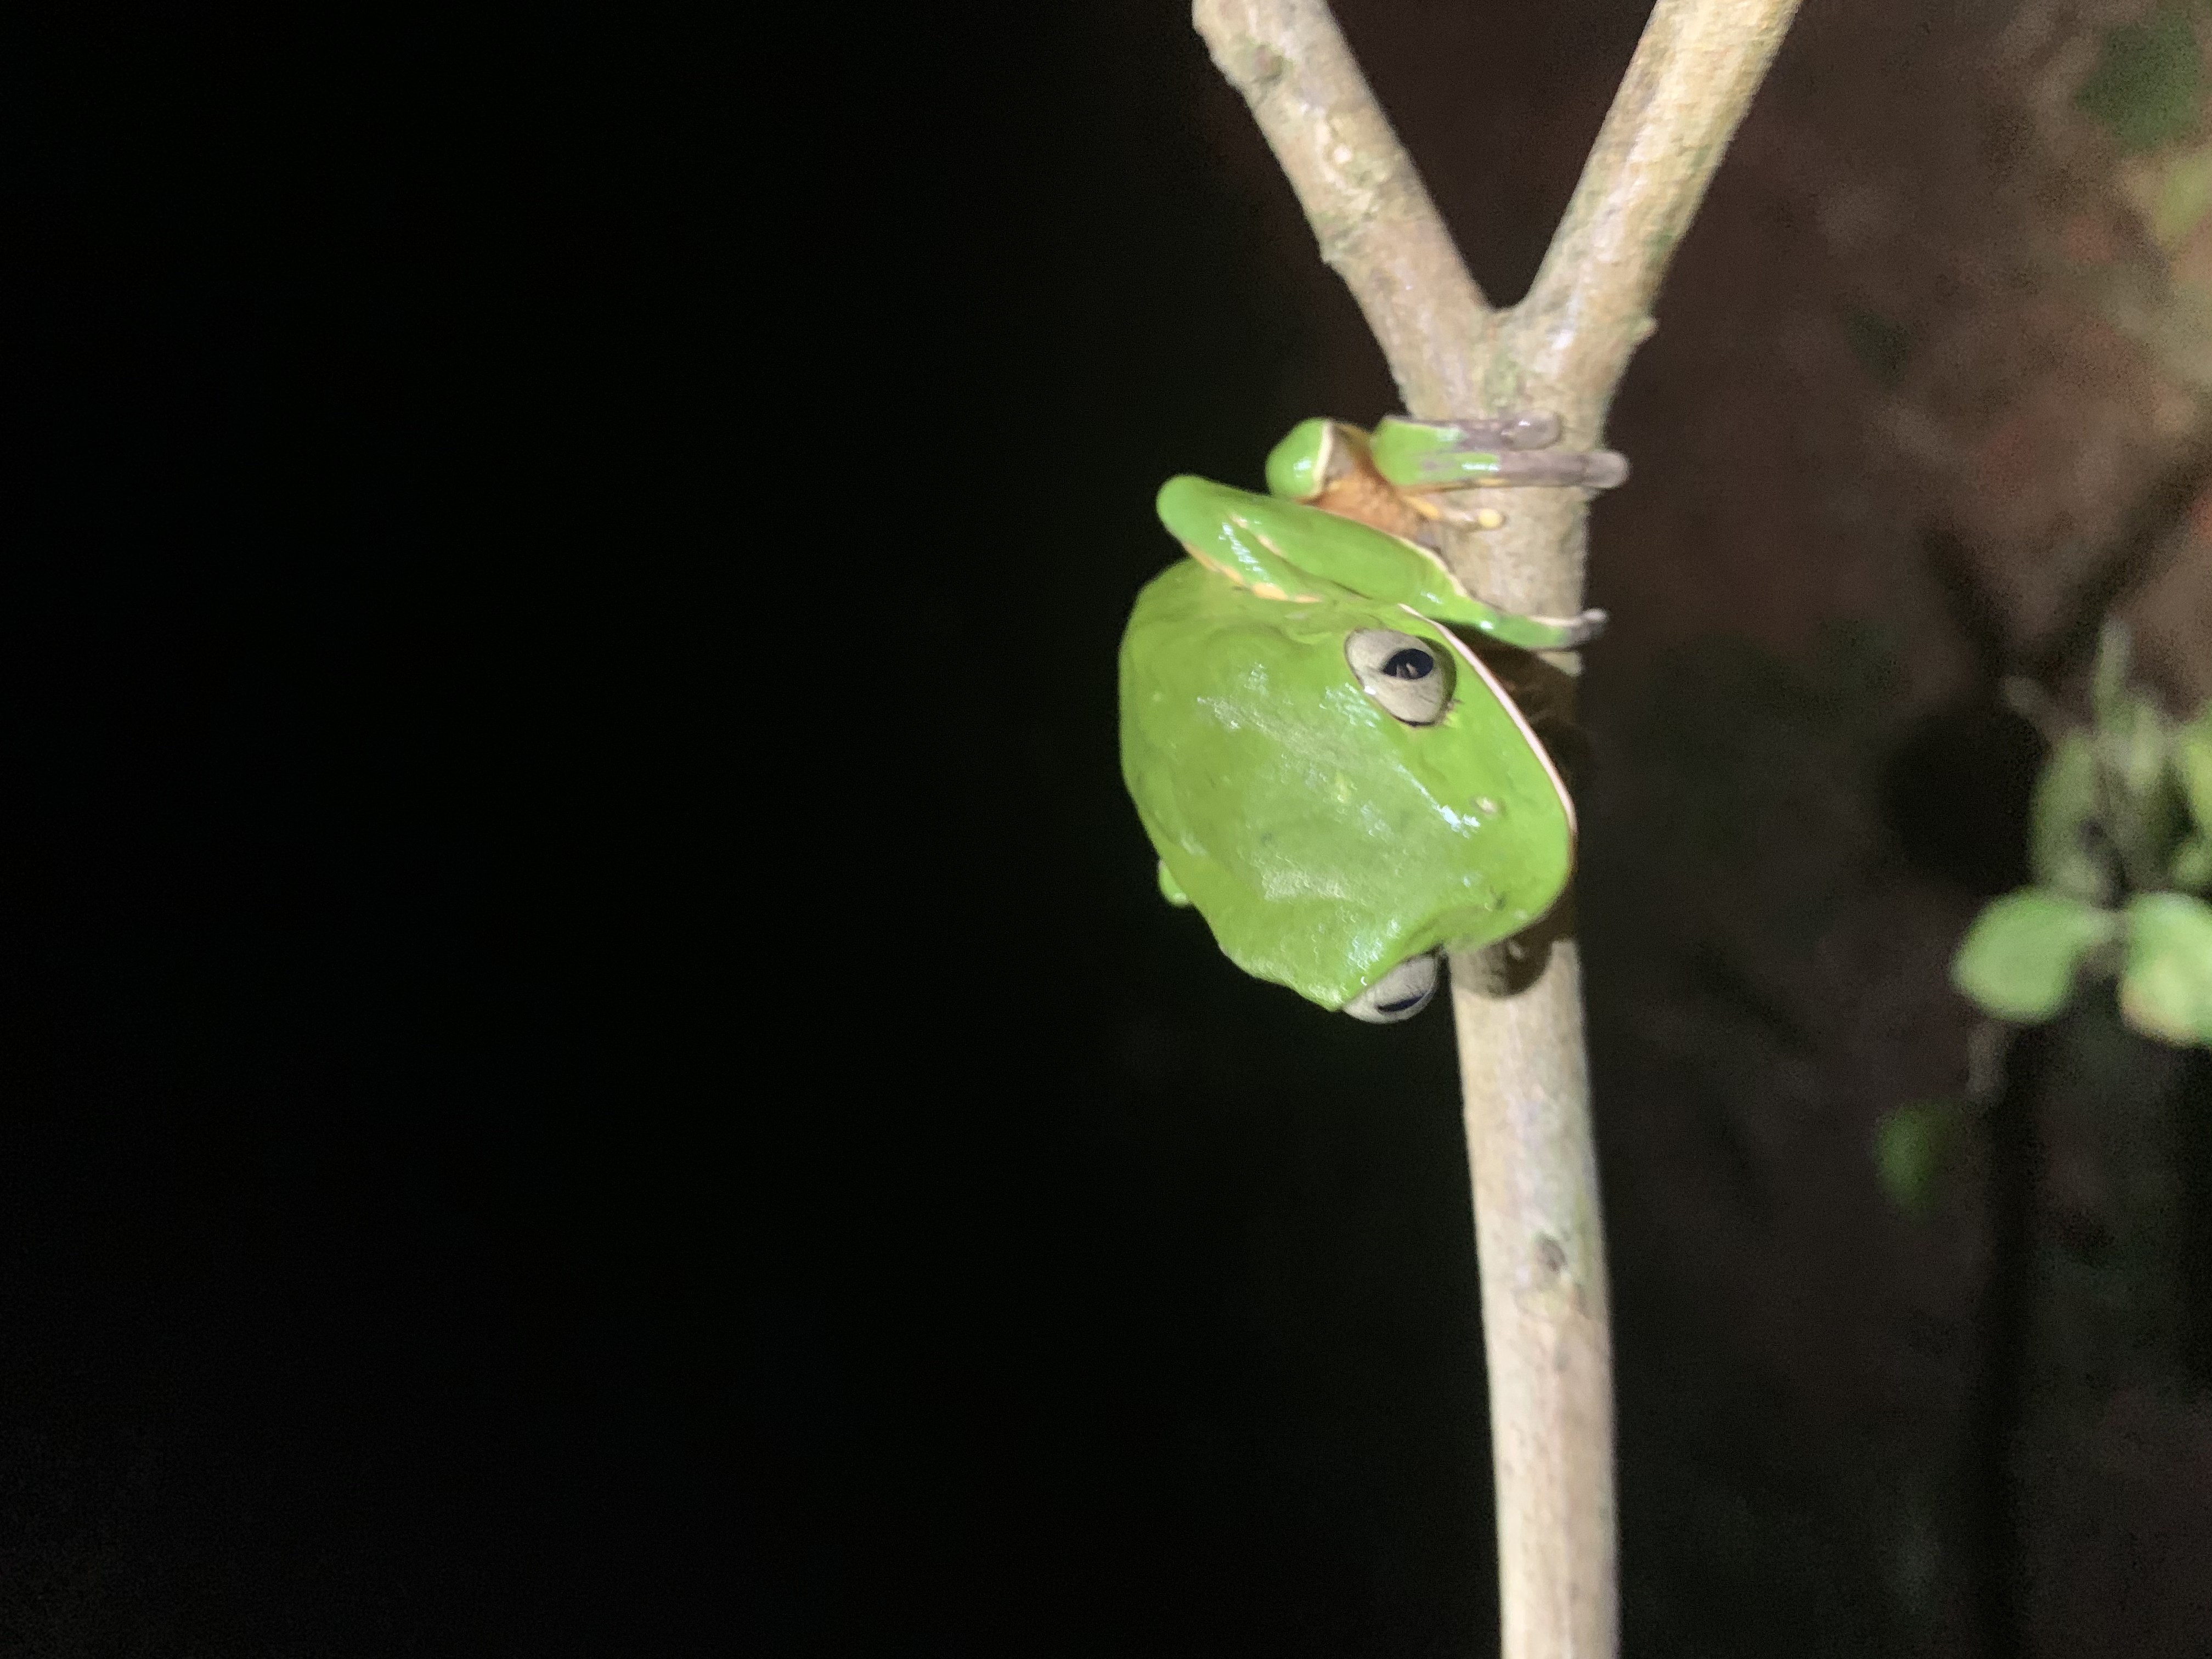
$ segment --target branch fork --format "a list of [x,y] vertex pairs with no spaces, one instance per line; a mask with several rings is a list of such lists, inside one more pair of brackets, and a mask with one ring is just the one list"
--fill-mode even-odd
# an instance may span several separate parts
[[[1570,447],[1595,450],[1615,386],[1654,323],[1651,308],[1669,260],[1794,14],[1798,0],[1658,0],[1529,294],[1510,309],[1493,309],[1473,279],[1322,0],[1194,0],[1194,21],[1223,75],[1243,95],[1315,231],[1322,259],[1346,281],[1386,356],[1408,414],[1424,420],[1497,418],[1523,409],[1556,410]],[[1454,956],[1453,991],[1479,1253],[1497,1494],[1503,1659],[1612,1659],[1618,1650],[1611,1363],[1606,1273],[1576,946],[1553,929],[1549,946]],[[1440,551],[1468,590],[1514,611],[1571,616],[1581,611],[1588,495],[1583,488],[1517,491],[1510,519],[1438,518]]]

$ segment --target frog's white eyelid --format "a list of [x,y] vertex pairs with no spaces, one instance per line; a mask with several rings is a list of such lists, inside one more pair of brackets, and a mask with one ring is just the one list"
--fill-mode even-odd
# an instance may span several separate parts
[[1397,1023],[1414,1017],[1432,1000],[1441,976],[1439,958],[1434,951],[1406,959],[1395,966],[1344,1007],[1342,1012],[1366,1023]]
[[1578,832],[1575,805],[1565,783],[1547,750],[1516,702],[1492,670],[1458,637],[1407,605],[1399,607],[1430,626],[1449,644],[1455,653],[1482,678],[1501,705],[1506,709],[1544,768],[1565,813],[1571,834]]
[[1348,665],[1363,690],[1395,719],[1410,726],[1430,726],[1440,719],[1450,704],[1453,684],[1449,654],[1429,639],[1389,629],[1360,629],[1346,636],[1345,653]]

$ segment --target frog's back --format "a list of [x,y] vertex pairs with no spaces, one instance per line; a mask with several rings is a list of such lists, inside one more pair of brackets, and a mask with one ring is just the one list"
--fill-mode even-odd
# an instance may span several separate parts
[[[1121,647],[1121,744],[1125,780],[1157,853],[1237,965],[1329,1007],[1341,1006],[1401,960],[1442,945],[1476,946],[1520,930],[1543,913],[1563,890],[1572,866],[1572,819],[1550,763],[1488,672],[1444,630],[1401,607],[1345,598],[1302,604],[1262,599],[1188,561],[1151,582],[1139,596]],[[1417,728],[1393,718],[1361,689],[1345,657],[1348,635],[1368,627],[1413,632],[1451,657],[1456,692],[1443,719]]]

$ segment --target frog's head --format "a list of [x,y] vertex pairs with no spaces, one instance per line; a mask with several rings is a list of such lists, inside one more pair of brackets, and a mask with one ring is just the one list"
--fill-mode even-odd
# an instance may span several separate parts
[[1488,668],[1448,630],[1407,609],[1346,596],[1300,602],[1266,599],[1188,562],[1168,570],[1141,595],[1121,652],[1124,776],[1164,865],[1237,965],[1329,1007],[1380,1023],[1410,1018],[1434,996],[1440,949],[1479,946],[1526,927],[1558,898],[1572,866],[1573,827],[1565,793],[1543,750]]

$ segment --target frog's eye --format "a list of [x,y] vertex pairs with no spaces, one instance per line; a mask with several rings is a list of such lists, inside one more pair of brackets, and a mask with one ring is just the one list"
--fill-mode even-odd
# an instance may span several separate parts
[[1422,1010],[1433,997],[1439,978],[1438,956],[1432,952],[1408,958],[1395,966],[1343,1008],[1344,1012],[1367,1023],[1395,1023],[1410,1018]]
[[1437,722],[1450,702],[1453,684],[1451,665],[1444,651],[1430,641],[1392,629],[1369,629],[1354,631],[1346,639],[1346,659],[1363,689],[1395,717],[1407,724],[1420,726]]

